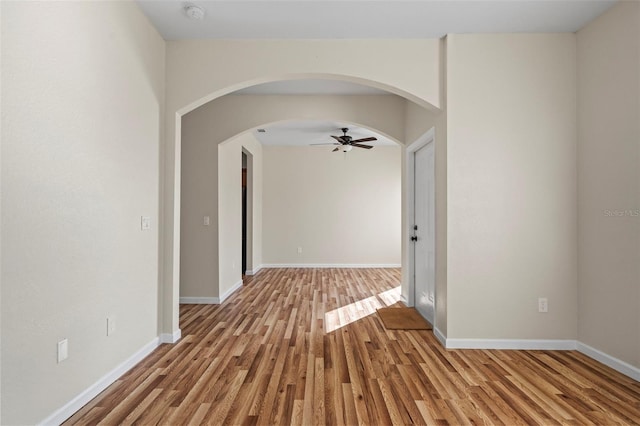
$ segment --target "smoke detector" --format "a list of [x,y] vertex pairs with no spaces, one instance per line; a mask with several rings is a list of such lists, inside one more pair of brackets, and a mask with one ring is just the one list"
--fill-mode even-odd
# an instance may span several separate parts
[[205,11],[201,8],[195,5],[192,4],[188,4],[184,6],[184,11],[187,17],[194,20],[201,20],[203,19],[205,15]]

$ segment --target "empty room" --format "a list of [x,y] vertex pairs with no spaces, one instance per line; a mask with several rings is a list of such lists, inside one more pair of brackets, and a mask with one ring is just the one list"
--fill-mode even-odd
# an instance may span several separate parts
[[388,1],[86,1],[0,1],[1,154],[0,164],[0,425],[118,424],[345,424],[640,424],[640,2],[620,0]]

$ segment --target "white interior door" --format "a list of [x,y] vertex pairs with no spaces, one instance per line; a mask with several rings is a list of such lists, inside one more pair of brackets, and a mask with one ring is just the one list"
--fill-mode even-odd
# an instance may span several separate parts
[[429,143],[414,152],[414,229],[413,233],[414,247],[414,306],[432,325],[434,321],[435,265],[435,190],[434,157],[433,143]]

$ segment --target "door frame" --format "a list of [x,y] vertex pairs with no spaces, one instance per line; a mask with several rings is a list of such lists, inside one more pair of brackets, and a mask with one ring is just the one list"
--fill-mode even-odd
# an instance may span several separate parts
[[[404,235],[405,247],[407,255],[407,281],[408,285],[406,297],[406,304],[411,307],[415,307],[415,252],[414,245],[409,238],[413,233],[413,226],[415,222],[415,199],[414,195],[415,187],[415,171],[414,156],[415,152],[433,142],[434,156],[434,183],[435,181],[435,129],[431,128],[418,139],[405,148],[405,175],[406,183],[405,188],[406,201]],[[436,274],[434,268],[434,310],[433,327],[436,328],[437,308],[437,286],[435,282]],[[435,215],[437,210],[434,190],[434,220],[438,221]],[[436,245],[436,250],[434,254],[434,261],[436,266],[438,254]],[[434,239],[436,238],[437,226],[434,230]]]
[[254,231],[253,227],[255,211],[254,210],[255,203],[254,196],[254,155],[248,148],[243,145],[241,149],[242,154],[246,154],[246,239],[246,245],[245,249],[246,263],[246,270],[241,272],[247,276],[253,276],[257,271],[257,265],[254,265],[254,252],[255,248],[254,239]]

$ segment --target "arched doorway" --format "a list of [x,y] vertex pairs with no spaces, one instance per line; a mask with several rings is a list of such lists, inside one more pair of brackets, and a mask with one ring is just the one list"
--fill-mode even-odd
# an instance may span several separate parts
[[[182,116],[196,109],[187,110],[193,106],[198,105],[198,101],[183,109],[176,116],[176,123],[173,171],[172,194],[169,205],[169,213],[165,219],[167,236],[164,240],[165,245],[164,249],[165,259],[170,267],[165,269],[164,280],[165,284],[163,298],[164,314],[163,329],[171,328],[172,334],[163,334],[165,341],[174,341],[179,338],[178,315],[180,256],[180,201],[181,171]],[[404,143],[403,134],[402,117],[395,125],[385,122],[381,125],[377,122],[367,122],[361,115],[345,116],[334,110],[330,118],[336,118],[344,121],[355,122],[364,127],[375,129],[379,132],[388,135],[402,145]],[[265,109],[269,118],[257,120],[253,116],[248,123],[241,124],[232,120],[228,122],[229,127],[219,134],[237,134],[244,129],[255,127],[255,122],[273,121],[276,117],[280,119],[292,119],[299,118],[299,110],[304,112],[305,108],[293,107],[298,113],[281,111],[274,117],[273,109]],[[232,102],[230,96],[223,96],[211,101],[206,105],[219,105]],[[358,112],[357,108],[346,108],[341,112],[353,111]],[[407,100],[396,95],[394,98],[400,99],[403,104]],[[398,115],[403,116],[404,110],[401,105],[398,109],[403,111]],[[370,83],[375,87],[385,86],[375,83]],[[332,80],[339,77],[331,75]],[[314,113],[318,114],[317,107]]]

